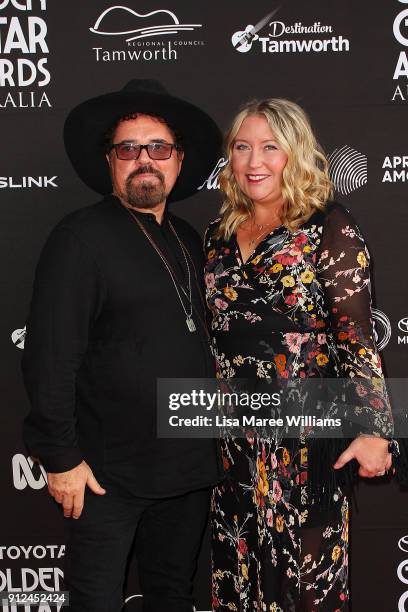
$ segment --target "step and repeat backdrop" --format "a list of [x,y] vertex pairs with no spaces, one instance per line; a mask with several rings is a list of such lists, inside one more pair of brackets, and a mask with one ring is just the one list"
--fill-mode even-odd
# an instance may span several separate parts
[[[0,134],[1,295],[0,312],[1,416],[0,591],[58,590],[62,584],[63,518],[47,492],[45,472],[28,458],[20,437],[22,419],[28,408],[20,372],[20,360],[24,347],[25,325],[35,266],[43,243],[55,223],[70,211],[97,201],[98,196],[81,183],[69,164],[62,142],[63,121],[69,109],[84,99],[121,88],[131,78],[159,78],[170,92],[204,107],[224,129],[240,104],[250,99],[275,96],[291,98],[306,109],[330,161],[338,199],[350,209],[364,231],[373,259],[375,329],[388,376],[405,377],[408,354],[408,307],[406,275],[408,223],[408,0],[309,0],[241,2],[222,1],[124,0],[117,6],[113,0],[70,0],[0,0]],[[408,611],[408,495],[393,482],[360,482],[353,501],[351,566],[353,612],[378,611]],[[197,187],[197,195],[172,207],[201,231],[218,210],[217,176],[225,161],[221,158],[206,181]],[[211,610],[208,537],[204,544],[196,581],[197,611]],[[132,564],[127,585],[125,612],[141,611],[136,567]],[[0,605],[0,612],[17,612],[13,606]],[[43,604],[39,612],[57,609]]]

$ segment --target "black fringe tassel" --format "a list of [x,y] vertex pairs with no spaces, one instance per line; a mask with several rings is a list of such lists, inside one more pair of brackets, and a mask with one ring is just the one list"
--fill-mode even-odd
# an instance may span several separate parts
[[[349,461],[343,468],[336,470],[332,467],[341,453],[348,447],[353,439],[326,439],[312,438],[307,441],[308,457],[308,495],[317,503],[327,508],[333,503],[333,495],[338,487],[351,487],[358,479],[358,472],[359,466],[356,460]],[[394,444],[392,452],[393,458],[392,466],[394,475],[399,483],[404,487],[408,487],[408,438],[396,439],[398,446]]]
[[332,467],[341,453],[349,446],[351,439],[337,438],[339,439],[328,439],[312,438],[307,440],[308,458],[308,481],[307,488],[309,498],[323,507],[327,508],[334,502],[333,495],[339,487],[350,486],[358,479],[358,463],[354,460],[347,463],[343,468],[336,470]]
[[396,478],[399,483],[405,487],[408,487],[408,438],[401,438],[396,440],[398,446],[393,453],[393,466]]

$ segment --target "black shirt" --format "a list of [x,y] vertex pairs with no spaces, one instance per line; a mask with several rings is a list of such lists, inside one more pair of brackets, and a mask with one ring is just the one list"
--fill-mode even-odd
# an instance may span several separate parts
[[203,264],[202,240],[192,227],[183,220],[167,213],[160,226],[151,213],[135,213],[178,275],[178,281],[186,284],[186,264],[180,245],[169,224],[170,220],[195,265],[190,264],[194,322],[198,331],[191,333],[187,328],[186,317],[171,278],[162,261],[136,222],[116,197],[109,196],[99,203],[72,213],[63,219],[52,232],[42,252],[36,273],[23,360],[23,373],[32,408],[25,422],[24,437],[31,454],[39,458],[48,472],[68,471],[85,459],[97,473],[125,487],[134,494],[149,497],[162,497],[213,484],[223,476],[217,448],[214,440],[158,439],[156,432],[156,378],[201,378],[214,376],[214,367],[204,326],[199,319],[205,318],[200,287]]

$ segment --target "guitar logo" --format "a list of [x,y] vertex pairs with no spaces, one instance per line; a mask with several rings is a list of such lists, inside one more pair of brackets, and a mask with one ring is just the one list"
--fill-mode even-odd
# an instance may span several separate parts
[[278,7],[263,18],[254,26],[252,25],[247,25],[244,31],[238,31],[234,33],[231,39],[233,45],[236,50],[242,53],[248,52],[252,47],[253,42],[257,40],[259,37],[257,33],[265,26],[274,14],[278,11],[280,7]]
[[11,333],[11,338],[15,346],[20,349],[24,349],[24,346],[26,334],[26,326],[23,328],[14,330],[12,334]]

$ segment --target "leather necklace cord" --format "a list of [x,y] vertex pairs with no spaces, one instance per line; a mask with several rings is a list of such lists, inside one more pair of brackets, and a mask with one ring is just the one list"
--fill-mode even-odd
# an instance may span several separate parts
[[[198,280],[197,271],[193,260],[187,248],[176,232],[170,220],[169,219],[169,224],[179,243],[184,253],[189,259],[193,269],[194,274],[194,278],[196,286],[197,292],[199,296],[204,314],[206,311],[206,305],[203,298],[202,294],[202,290],[200,284]],[[205,319],[201,316],[193,302],[191,305],[206,334],[208,341],[211,342],[211,337],[209,333],[207,324],[205,323]]]
[[[176,236],[182,248],[185,252],[191,263],[194,273],[194,278],[197,290],[201,303],[203,309],[203,313],[205,313],[207,308],[202,295],[202,290],[198,279],[197,272],[195,265],[187,248],[184,244],[182,240],[177,235],[173,226],[169,220],[169,224],[173,232]],[[205,321],[205,317],[203,318],[198,311],[194,304],[192,304],[195,313],[202,326],[205,331],[208,340],[211,344],[211,336],[208,330],[208,327]]]
[[[191,292],[191,286],[189,268],[187,258],[190,260],[194,274],[194,278],[203,309],[205,308],[197,276],[197,272],[193,261],[186,247],[177,234],[170,220],[169,225],[179,244],[185,260],[189,279],[188,291],[180,281],[173,267],[142,223],[128,207],[124,207],[129,213],[132,219],[135,221],[162,261],[168,272],[171,278],[182,306],[187,318],[191,317],[193,311],[205,332],[208,341],[212,341],[206,324],[193,302]],[[178,290],[177,283],[179,284],[180,288],[190,305],[190,313],[187,312]],[[191,329],[187,321],[187,325],[190,331],[196,331]]]

